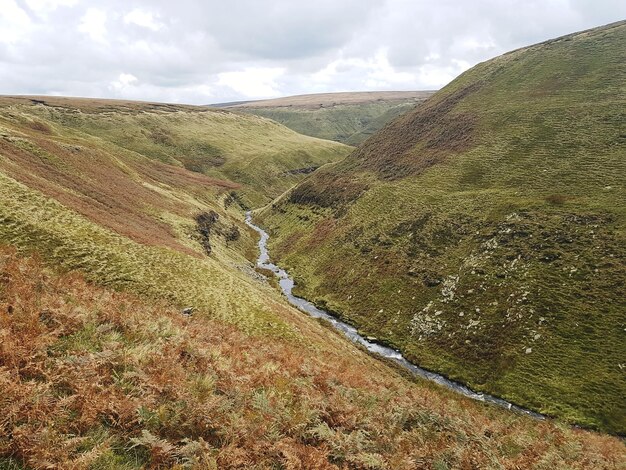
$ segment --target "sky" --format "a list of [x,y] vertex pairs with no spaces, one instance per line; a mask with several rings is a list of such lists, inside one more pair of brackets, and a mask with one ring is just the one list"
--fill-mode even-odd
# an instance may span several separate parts
[[205,104],[323,92],[379,90],[417,90],[438,89],[475,64],[516,48],[626,18],[626,0],[203,0],[0,0],[0,94],[21,94],[81,96],[198,104]]

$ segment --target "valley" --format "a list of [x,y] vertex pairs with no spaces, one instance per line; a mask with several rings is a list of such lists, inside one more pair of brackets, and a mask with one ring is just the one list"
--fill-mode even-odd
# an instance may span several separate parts
[[394,119],[423,102],[435,92],[429,91],[403,92],[352,92],[305,95],[274,99],[228,104],[223,105],[225,109],[265,117],[278,122],[301,134],[340,142],[349,145],[358,145]]
[[415,375],[433,382],[462,395],[479,401],[497,405],[505,409],[528,415],[538,419],[545,419],[546,417],[534,412],[519,407],[502,399],[471,390],[461,384],[452,381],[438,374],[421,368],[411,363],[397,350],[379,344],[375,337],[362,337],[353,326],[343,322],[333,315],[317,307],[310,302],[293,294],[295,283],[286,271],[271,263],[267,246],[269,235],[263,229],[253,224],[250,211],[246,215],[246,223],[260,234],[259,249],[259,257],[257,261],[257,267],[272,272],[279,280],[279,285],[282,292],[291,304],[316,319],[322,319],[330,324],[335,329],[342,333],[351,341],[358,344],[374,355],[392,361]]
[[624,403],[625,311],[625,143],[623,132],[626,21],[512,51],[469,70],[438,92],[389,92],[307,95],[220,108],[135,101],[43,96],[0,96],[0,469],[44,469],[391,469],[522,468],[621,469],[626,460]]
[[476,66],[449,84],[424,104],[393,122],[341,162],[322,168],[258,214],[259,223],[271,235],[269,247],[276,263],[291,272],[297,285],[294,292],[357,327],[359,331],[401,351],[409,360],[482,392],[491,393],[525,407],[575,423],[621,434],[626,424],[622,397],[626,394],[622,361],[624,350],[624,214],[625,141],[620,136],[623,120],[626,28],[623,22],[520,49]]

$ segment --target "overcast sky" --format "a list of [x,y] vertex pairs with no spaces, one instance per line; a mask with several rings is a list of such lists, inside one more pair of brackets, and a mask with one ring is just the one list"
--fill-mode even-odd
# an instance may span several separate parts
[[439,88],[472,65],[512,49],[568,33],[626,18],[626,0],[203,0],[0,0],[0,94],[49,94],[136,99],[201,104],[319,92],[371,90],[418,90]]

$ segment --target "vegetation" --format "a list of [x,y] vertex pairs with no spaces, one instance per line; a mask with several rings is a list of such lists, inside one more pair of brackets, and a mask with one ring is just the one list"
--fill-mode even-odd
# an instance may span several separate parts
[[[214,108],[65,98],[20,98],[0,97],[0,124],[13,140],[12,144],[28,151],[27,146],[41,146],[44,139],[48,144],[47,155],[57,155],[58,148],[49,148],[51,144],[61,145],[64,138],[68,143],[67,153],[80,154],[82,143],[76,147],[77,140],[85,141],[88,153],[94,146],[103,152],[133,156],[139,154],[145,158],[175,166],[166,171],[173,172],[181,168],[218,179],[236,181],[244,203],[251,206],[266,203],[289,188],[304,176],[296,170],[336,161],[347,154],[351,148],[344,145],[312,138],[298,134],[274,122],[253,116],[232,113]],[[164,168],[154,165],[160,172]]]
[[[271,171],[291,171],[315,165],[293,155],[285,161],[263,150],[282,135],[276,145],[298,145],[308,155],[324,156],[320,146],[336,157],[346,147],[300,137],[266,120],[199,108],[140,103],[38,98],[1,98],[0,117],[0,468],[17,469],[201,468],[372,469],[457,468],[622,468],[626,451],[620,440],[548,421],[541,421],[460,397],[374,358],[326,326],[292,308],[254,267],[257,235],[243,224],[243,208],[267,199],[290,179],[301,179],[305,173],[292,173],[285,179],[273,177]],[[241,153],[226,153],[220,170],[193,171],[181,159],[209,134],[220,135],[208,144],[228,148],[229,138],[244,143]],[[342,204],[346,207],[369,186],[346,188]],[[224,180],[229,159],[239,170],[242,179]],[[197,162],[209,165],[222,160],[207,151]],[[568,207],[571,201],[562,202],[543,202],[558,211]],[[322,241],[330,226],[317,231]],[[336,210],[330,203],[322,211]]]
[[626,101],[623,86],[626,75],[626,23],[622,22],[514,51],[472,68],[411,113],[406,114],[375,135],[342,162],[321,169],[261,213],[262,224],[271,232],[270,249],[274,259],[296,276],[298,292],[344,317],[364,332],[398,348],[418,364],[530,408],[578,424],[620,434],[626,433],[625,294],[626,141],[623,126]]
[[433,93],[429,92],[371,92],[369,93],[337,93],[300,96],[260,101],[256,101],[232,105],[232,109],[268,118],[278,122],[301,134],[340,142],[350,145],[358,145],[395,118],[411,110]]
[[626,455],[623,444],[616,439],[539,422],[456,397],[424,384],[414,384],[312,321],[295,319],[306,341],[276,341],[263,336],[251,337],[230,325],[205,316],[186,317],[164,302],[151,302],[88,284],[78,274],[55,275],[36,259],[18,257],[13,250],[0,249],[0,457],[0,468],[89,468],[93,469],[176,468],[328,468],[393,469],[477,467],[486,468],[619,468]]

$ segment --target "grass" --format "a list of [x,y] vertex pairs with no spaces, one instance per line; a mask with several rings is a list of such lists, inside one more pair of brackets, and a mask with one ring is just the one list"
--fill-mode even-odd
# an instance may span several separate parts
[[44,267],[39,259],[19,256],[12,249],[0,248],[0,389],[0,468],[126,468],[347,468],[366,469],[461,468],[474,465],[483,468],[618,468],[624,457],[624,445],[616,439],[539,422],[448,394],[428,384],[413,384],[310,320],[297,322],[309,339],[307,345],[250,336],[233,326],[208,316],[187,318],[166,302],[155,302],[89,284],[77,273],[59,275]]
[[233,107],[232,109],[274,120],[299,133],[323,139],[333,140],[350,145],[358,145],[395,118],[409,111],[430,96],[431,92],[419,92],[402,94],[391,92],[389,96],[384,93],[359,94],[354,94],[358,97],[366,95],[362,98],[352,98],[352,94],[348,93],[313,95],[247,103]]
[[[194,252],[188,253],[165,247],[144,245],[112,232],[69,210],[57,202],[46,197],[5,176],[0,175],[0,195],[3,202],[0,212],[0,239],[27,252],[39,252],[49,262],[66,271],[81,270],[91,279],[107,286],[138,291],[149,297],[167,299],[181,306],[192,305],[204,313],[223,317],[250,332],[276,330],[280,335],[292,331],[283,321],[279,321],[267,305],[263,305],[262,294],[254,295],[254,290],[246,287],[249,283],[235,266],[249,264],[236,250],[233,244],[229,246],[224,240],[216,238],[214,244],[215,257],[203,258]],[[236,244],[246,244],[244,239]],[[240,292],[249,292],[248,297]]]
[[18,138],[23,146],[41,145],[34,139],[58,140],[67,139],[70,151],[80,152],[80,146],[72,147],[78,139],[109,153],[128,155],[139,154],[152,160],[165,163],[217,179],[235,181],[239,184],[242,199],[249,205],[260,205],[268,202],[302,179],[299,169],[319,166],[340,159],[350,151],[350,147],[301,135],[267,119],[204,107],[101,101],[60,98],[23,98],[1,97],[0,102],[0,124],[10,138],[17,131],[26,135]]
[[619,434],[626,433],[624,363],[624,279],[626,192],[623,127],[626,27],[623,22],[515,51],[484,63],[463,74],[418,109],[399,118],[341,162],[324,167],[260,214],[260,221],[271,232],[270,248],[272,256],[295,275],[299,293],[339,314],[368,334],[395,346],[420,365],[525,406],[570,422]]
[[[215,131],[205,109],[143,103],[38,98],[35,106],[26,99],[1,98],[0,117],[0,468],[123,468],[301,468],[410,469],[423,467],[542,468],[618,468],[624,460],[624,444],[612,437],[535,420],[466,399],[386,365],[292,307],[253,269],[257,236],[242,223],[242,208],[253,200],[254,186],[186,169],[173,155],[186,155],[190,144],[163,130],[202,134],[204,118],[207,130]],[[246,126],[258,118],[237,119],[227,114],[224,132],[232,125]],[[280,189],[269,179],[259,200]],[[160,124],[149,146],[144,133],[154,123]],[[193,317],[181,315],[182,307],[195,307]],[[163,145],[173,147],[170,153],[158,154]],[[212,154],[206,164],[223,161]],[[260,156],[255,165],[272,164]],[[320,236],[330,233],[322,226]]]

